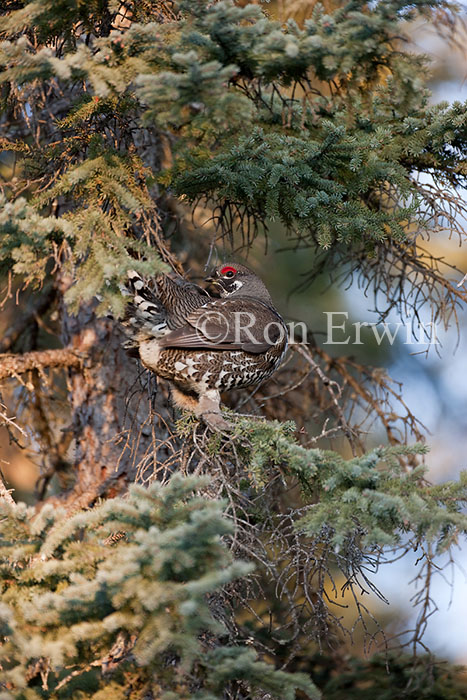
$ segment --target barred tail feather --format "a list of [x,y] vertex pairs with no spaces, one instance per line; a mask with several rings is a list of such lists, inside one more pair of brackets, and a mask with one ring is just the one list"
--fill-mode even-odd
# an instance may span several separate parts
[[130,292],[133,296],[133,301],[128,305],[125,325],[135,333],[140,341],[142,335],[148,337],[161,337],[167,330],[167,314],[165,309],[156,295],[149,287],[142,277],[134,270],[128,271],[128,285]]

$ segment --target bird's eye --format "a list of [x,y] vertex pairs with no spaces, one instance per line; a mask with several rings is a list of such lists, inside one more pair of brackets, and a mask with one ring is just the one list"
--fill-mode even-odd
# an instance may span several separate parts
[[227,266],[221,269],[221,273],[224,277],[228,278],[232,278],[236,273],[238,271],[234,268],[229,266]]

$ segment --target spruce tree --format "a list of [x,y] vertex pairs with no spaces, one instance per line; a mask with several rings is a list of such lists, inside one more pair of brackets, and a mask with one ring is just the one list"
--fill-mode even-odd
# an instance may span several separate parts
[[[165,387],[126,354],[121,324],[127,301],[121,290],[129,268],[149,277],[161,272],[197,276],[214,248],[245,254],[277,236],[308,256],[307,285],[318,276],[341,280],[354,276],[373,296],[382,320],[393,308],[449,326],[466,297],[446,267],[423,246],[424,237],[448,231],[463,240],[467,105],[429,105],[425,58],[409,51],[403,39],[420,16],[455,27],[456,7],[440,0],[316,3],[304,19],[273,20],[265,7],[221,0],[66,2],[6,0],[1,8],[0,49],[2,184],[0,219],[0,262],[5,306],[16,314],[0,342],[0,419],[13,439],[41,463],[34,507],[18,504],[0,481],[1,602],[0,607],[0,699],[20,698],[275,699],[352,697],[367,687],[369,697],[467,697],[453,669],[441,671],[430,656],[417,656],[432,605],[429,586],[440,560],[466,531],[466,478],[434,486],[425,478],[423,430],[391,380],[382,372],[345,355],[334,357],[309,334],[275,377],[252,396],[240,391],[228,398],[234,429],[230,437],[213,433],[189,414],[174,414]],[[417,622],[410,638],[413,659],[401,655],[365,602],[368,591],[382,597],[371,576],[391,553],[399,556],[415,549],[422,553]],[[344,641],[360,625],[374,659],[346,659]],[[365,416],[378,419],[387,444],[372,449],[364,443]],[[342,619],[342,595],[350,593],[354,620],[348,628]]]

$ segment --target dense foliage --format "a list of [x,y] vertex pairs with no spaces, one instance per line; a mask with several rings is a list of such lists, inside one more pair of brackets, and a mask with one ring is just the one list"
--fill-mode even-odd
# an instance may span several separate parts
[[[153,483],[148,489],[132,486],[128,499],[111,499],[90,513],[80,513],[67,520],[46,506],[31,527],[30,516],[23,506],[2,508],[9,521],[4,532],[7,558],[3,560],[4,592],[1,612],[2,634],[7,640],[1,651],[5,687],[15,689],[15,697],[42,697],[44,693],[27,690],[30,680],[53,696],[65,687],[59,697],[74,697],[73,693],[81,690],[81,697],[162,697],[173,700],[189,697],[212,700],[230,686],[247,678],[250,688],[260,687],[286,700],[293,700],[296,688],[301,688],[310,698],[319,697],[312,683],[304,674],[287,674],[257,660],[254,650],[243,645],[214,645],[217,636],[227,636],[227,631],[206,604],[209,595],[250,570],[249,565],[233,561],[221,539],[232,528],[222,516],[221,504],[193,497],[192,490],[203,482],[173,478],[165,488]],[[117,674],[105,677],[116,667]],[[97,692],[105,686],[106,694]]]

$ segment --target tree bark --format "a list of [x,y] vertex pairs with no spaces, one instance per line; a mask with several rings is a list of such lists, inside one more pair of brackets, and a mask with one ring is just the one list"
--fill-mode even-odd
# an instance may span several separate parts
[[[118,323],[110,319],[96,317],[91,304],[73,316],[64,311],[63,318],[63,338],[77,355],[88,358],[80,367],[73,366],[69,371],[68,388],[71,405],[71,427],[75,444],[73,466],[76,478],[73,490],[65,494],[66,502],[80,507],[91,504],[99,496],[114,496],[126,489],[128,484],[134,481],[140,472],[142,463],[146,462],[151,472],[156,468],[158,459],[163,459],[167,448],[165,444],[170,437],[164,421],[157,421],[157,414],[153,413],[150,394],[147,387],[151,378],[138,361],[130,357],[123,346],[124,336]],[[164,400],[159,412],[167,417],[168,405]]]

